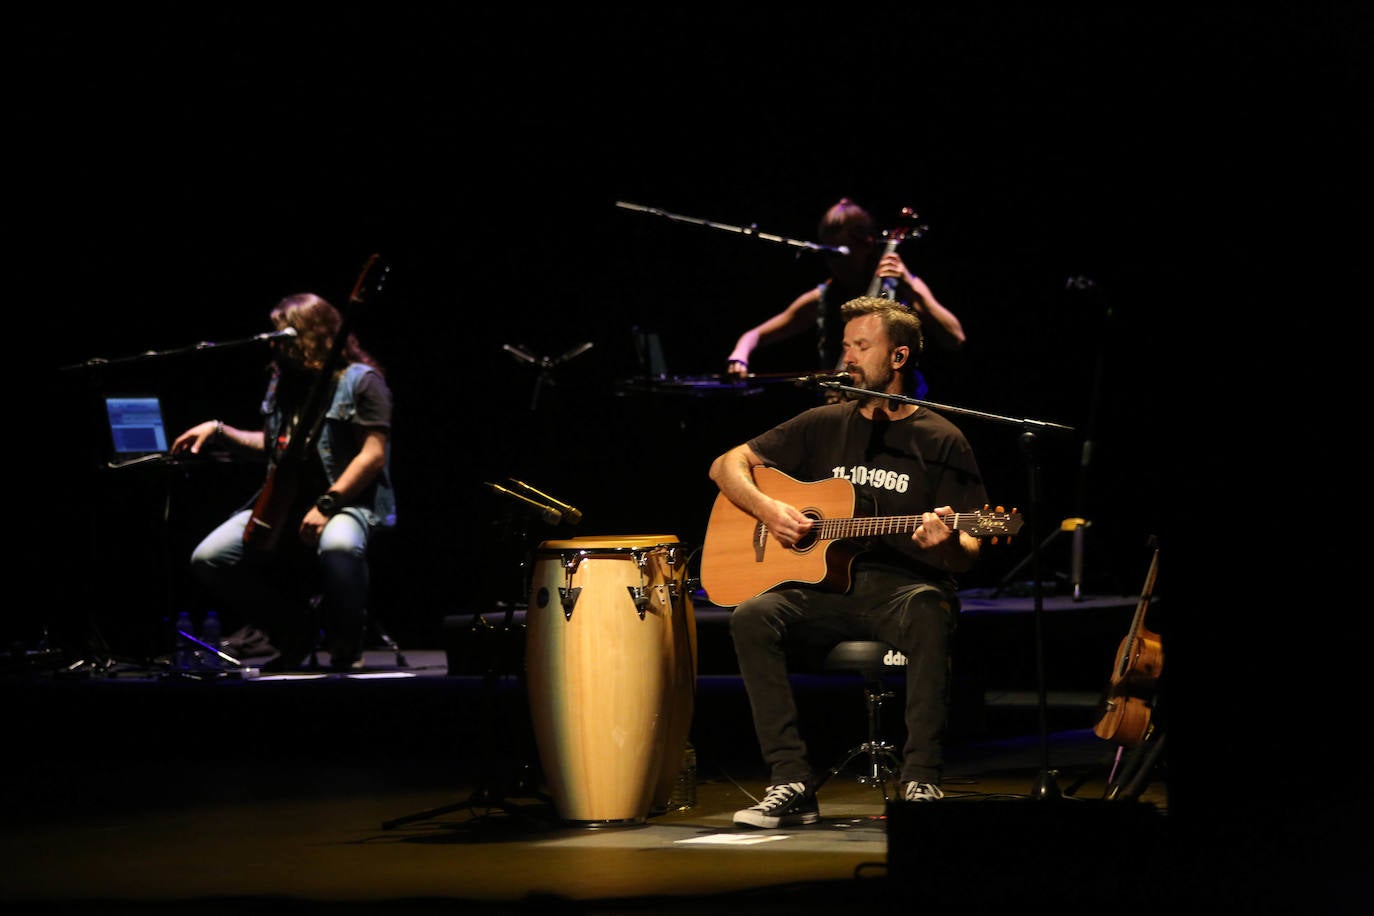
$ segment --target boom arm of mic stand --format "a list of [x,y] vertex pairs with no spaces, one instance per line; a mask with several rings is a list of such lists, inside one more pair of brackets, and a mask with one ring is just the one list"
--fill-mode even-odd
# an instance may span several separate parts
[[616,201],[616,206],[621,208],[663,217],[678,222],[724,230],[777,243],[781,243],[804,250],[829,252],[840,254],[848,254],[850,250],[847,246],[830,246],[812,242],[798,240],[768,233],[759,232],[756,226],[743,227],[697,218],[688,217],[653,208],[622,201]]
[[964,415],[1006,424],[1016,425],[1028,431],[1039,430],[1047,430],[1065,432],[1073,432],[1073,427],[1048,421],[1010,417],[919,399],[897,394],[869,390],[836,382],[817,382],[817,387],[829,390],[843,391],[863,397],[874,397],[926,407],[944,412]]
[[139,361],[146,359],[173,356],[186,353],[237,346],[259,342],[282,336],[292,336],[279,332],[265,332],[250,337],[218,343],[206,341],[160,351],[150,350],[143,353],[110,359],[95,356],[83,362],[60,367],[60,371],[69,371],[75,369],[117,365]]

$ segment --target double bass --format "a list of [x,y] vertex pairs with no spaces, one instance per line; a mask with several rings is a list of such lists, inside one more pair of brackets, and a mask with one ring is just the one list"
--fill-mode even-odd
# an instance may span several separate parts
[[1151,602],[1158,569],[1159,551],[1156,547],[1130,628],[1119,645],[1115,661],[1100,709],[1101,715],[1093,730],[1098,737],[1128,747],[1140,744],[1150,733],[1154,699],[1163,662],[1162,640],[1159,635],[1145,627],[1145,615]]
[[[893,253],[907,238],[919,238],[925,227],[913,225],[917,215],[911,207],[904,207],[900,212],[900,218],[907,225],[900,225],[894,229],[883,231],[884,247],[880,258]],[[875,274],[865,295],[872,297],[878,297],[892,300],[896,300],[897,279],[893,277],[881,277]]]
[[317,373],[301,409],[286,434],[286,443],[274,462],[269,466],[264,484],[258,495],[243,533],[243,542],[248,551],[269,552],[276,547],[296,505],[300,481],[311,449],[317,440],[333,388],[332,377],[337,369],[350,333],[352,320],[364,303],[384,285],[389,267],[381,263],[379,255],[374,253],[368,258],[350,294],[339,329],[335,332],[329,353]]

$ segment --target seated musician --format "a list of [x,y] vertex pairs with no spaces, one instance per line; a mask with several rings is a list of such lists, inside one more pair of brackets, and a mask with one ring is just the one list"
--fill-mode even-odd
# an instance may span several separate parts
[[[274,338],[269,382],[261,407],[262,429],[241,429],[210,419],[189,428],[173,441],[172,452],[197,454],[211,442],[233,451],[266,454],[268,474],[261,490],[199,543],[190,557],[194,580],[226,621],[235,620],[264,629],[278,654],[262,667],[267,670],[288,670],[300,666],[323,635],[331,670],[346,671],[361,668],[370,583],[369,546],[374,535],[395,525],[396,507],[390,471],[392,395],[381,367],[350,332],[334,346],[343,325],[341,313],[318,295],[306,293],[284,297],[269,314],[275,330],[295,332]],[[322,595],[318,618],[308,599],[317,592]]]
[[[860,297],[843,304],[843,357],[852,385],[863,393],[804,411],[718,456],[709,471],[724,498],[758,522],[782,548],[790,548],[810,535],[816,519],[799,509],[809,497],[803,489],[771,491],[760,485],[756,470],[767,467],[805,484],[840,478],[851,481],[856,498],[872,502],[882,515],[917,520],[915,529],[899,526],[872,538],[853,562],[851,580],[843,590],[784,581],[737,603],[730,620],[730,630],[769,781],[762,801],[734,813],[733,823],[770,829],[819,823],[818,776],[811,767],[788,674],[787,647],[790,641],[883,640],[907,656],[905,711],[907,734],[901,760],[902,799],[915,803],[940,800],[950,689],[952,640],[958,616],[957,576],[973,568],[981,550],[978,539],[946,519],[986,503],[986,491],[972,447],[959,428],[931,409],[883,396],[903,396],[923,341],[920,320],[912,309],[886,298]],[[787,554],[769,546],[766,556],[786,561]],[[752,550],[751,542],[739,542],[738,550]]]
[[[832,248],[824,256],[828,278],[798,295],[785,309],[742,333],[727,358],[726,377],[739,380],[748,377],[750,357],[757,347],[779,343],[814,329],[818,371],[843,370],[841,305],[854,297],[886,295],[879,291],[883,281],[895,282],[891,297],[909,305],[920,320],[933,353],[955,354],[965,345],[965,333],[960,319],[937,299],[927,284],[910,270],[893,245],[880,245],[875,222],[869,212],[845,197],[825,211],[818,226],[819,242]],[[912,356],[910,397],[926,398],[928,387]]]

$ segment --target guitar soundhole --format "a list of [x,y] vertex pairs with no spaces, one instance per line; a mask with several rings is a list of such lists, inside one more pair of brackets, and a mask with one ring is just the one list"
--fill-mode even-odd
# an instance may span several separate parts
[[[792,550],[799,553],[803,553],[809,551],[815,544],[817,540],[816,529],[814,528],[797,541]],[[822,517],[817,511],[811,510],[803,510],[803,514],[815,521],[819,521]]]

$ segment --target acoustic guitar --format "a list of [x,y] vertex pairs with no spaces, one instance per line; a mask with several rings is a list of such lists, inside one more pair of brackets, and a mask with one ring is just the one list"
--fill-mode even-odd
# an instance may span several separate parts
[[1099,737],[1128,747],[1137,745],[1149,735],[1153,710],[1152,701],[1163,664],[1162,641],[1158,634],[1144,627],[1145,616],[1151,602],[1158,569],[1159,551],[1156,547],[1130,628],[1119,645],[1114,665],[1100,707],[1100,716],[1093,732]]
[[289,519],[296,510],[299,484],[307,459],[321,429],[329,395],[333,390],[332,377],[340,361],[351,327],[351,322],[365,302],[382,289],[390,267],[381,263],[379,254],[372,254],[362,268],[343,312],[340,327],[334,336],[329,354],[318,372],[296,421],[288,430],[286,443],[276,460],[269,466],[263,488],[259,492],[243,534],[243,543],[248,551],[267,552],[276,547]]
[[[740,509],[721,493],[717,495],[704,538],[701,567],[702,586],[713,604],[730,607],[784,583],[806,584],[833,591],[846,592],[852,583],[852,562],[865,547],[858,539],[882,535],[914,532],[922,523],[921,515],[877,517],[856,515],[856,494],[852,482],[841,477],[812,482],[802,482],[772,467],[753,468],[754,481],[765,494],[791,504],[816,522],[801,542],[784,548],[757,519]],[[948,528],[978,537],[1009,538],[1020,530],[1023,520],[1017,511],[1006,512],[1000,506],[996,511],[958,512],[942,519]]]

